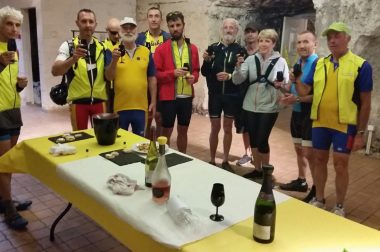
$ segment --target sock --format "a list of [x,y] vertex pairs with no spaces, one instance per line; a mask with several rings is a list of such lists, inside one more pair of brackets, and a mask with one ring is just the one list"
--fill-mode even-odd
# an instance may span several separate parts
[[339,203],[337,203],[336,206],[337,207],[341,209],[343,208],[343,204]]

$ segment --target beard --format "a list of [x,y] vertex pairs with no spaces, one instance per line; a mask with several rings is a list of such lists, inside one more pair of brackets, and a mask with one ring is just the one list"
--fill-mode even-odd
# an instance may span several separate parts
[[236,37],[235,35],[228,34],[224,34],[223,37],[223,41],[227,44],[231,44],[235,41]]
[[137,35],[135,34],[129,33],[127,34],[123,34],[122,36],[122,40],[129,43],[134,42],[136,41],[137,37]]
[[183,37],[183,33],[173,33],[175,34],[171,34],[172,38],[172,40],[178,41],[179,40]]

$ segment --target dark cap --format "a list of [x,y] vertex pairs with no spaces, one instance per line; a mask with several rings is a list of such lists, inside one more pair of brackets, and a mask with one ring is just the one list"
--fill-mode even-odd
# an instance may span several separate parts
[[253,32],[259,32],[259,30],[253,22],[251,22],[247,24],[244,30],[244,32],[252,31]]

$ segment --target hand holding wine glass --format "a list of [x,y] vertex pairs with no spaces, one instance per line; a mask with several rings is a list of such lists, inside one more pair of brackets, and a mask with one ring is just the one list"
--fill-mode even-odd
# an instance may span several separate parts
[[214,183],[213,186],[211,194],[211,200],[212,204],[216,207],[216,214],[209,215],[211,220],[219,222],[224,220],[224,218],[222,215],[218,214],[218,207],[222,206],[224,203],[225,199],[224,188],[223,184],[219,183]]

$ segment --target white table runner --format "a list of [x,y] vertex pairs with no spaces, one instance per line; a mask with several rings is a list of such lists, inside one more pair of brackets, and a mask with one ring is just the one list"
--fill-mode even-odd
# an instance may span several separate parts
[[[106,181],[108,177],[117,173],[122,173],[138,181],[138,184],[144,186],[144,164],[136,163],[124,166],[119,166],[99,156],[97,156],[58,165],[58,174],[63,178],[93,198],[105,205],[118,216],[136,229],[150,236],[155,240],[166,245],[177,248],[215,233],[252,216],[254,212],[254,204],[261,186],[251,181],[218,168],[202,161],[195,159],[189,162],[174,166],[169,169],[172,177],[171,195],[176,195],[191,208],[193,213],[198,216],[200,225],[194,230],[190,229],[184,229],[176,225],[167,212],[166,205],[158,205],[152,200],[151,188],[137,191],[131,196],[114,195],[106,186]],[[219,208],[219,212],[226,219],[222,222],[213,222],[208,218],[216,211],[210,200],[210,196],[213,183],[223,183],[225,190],[225,204]],[[286,195],[274,191],[277,205],[290,198]]]

